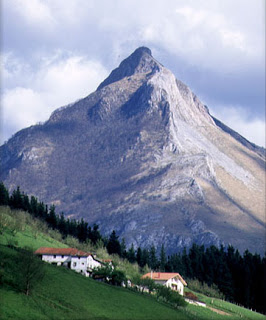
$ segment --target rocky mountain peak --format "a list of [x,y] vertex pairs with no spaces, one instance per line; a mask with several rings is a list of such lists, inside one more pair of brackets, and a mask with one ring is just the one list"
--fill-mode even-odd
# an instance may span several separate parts
[[118,68],[114,69],[111,73],[99,86],[96,90],[99,90],[108,85],[115,82],[127,77],[140,73],[153,73],[160,70],[160,68],[163,66],[153,58],[152,53],[150,49],[146,47],[139,47],[127,58],[121,62]]
[[115,69],[96,91],[70,105],[55,111],[46,123],[21,130],[4,145],[0,147],[1,179],[12,190],[19,185],[22,190],[49,204],[56,204],[58,213],[63,210],[68,217],[83,218],[90,224],[97,223],[106,235],[115,230],[130,245],[148,247],[153,244],[159,248],[163,243],[169,253],[190,246],[193,242],[206,245],[231,244],[242,250],[247,249],[264,253],[263,241],[265,234],[265,161],[262,151],[216,119],[212,117],[207,108],[187,86],[176,78],[173,73],[154,59],[149,48],[141,47],[136,50]]

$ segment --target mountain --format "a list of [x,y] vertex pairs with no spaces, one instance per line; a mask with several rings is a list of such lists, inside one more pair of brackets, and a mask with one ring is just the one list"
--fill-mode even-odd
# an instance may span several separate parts
[[207,245],[231,244],[242,250],[248,249],[253,252],[265,252],[265,150],[251,143],[218,120],[211,116],[208,110],[191,90],[155,59],[148,48],[141,47],[125,60],[102,82],[94,93],[68,106],[56,110],[47,122],[18,131],[0,150],[1,178],[11,190],[18,185],[26,192],[38,196],[40,200],[56,204],[58,212],[62,210],[70,217],[84,218],[90,223],[99,223],[103,232],[109,234],[113,229],[130,244],[145,246],[164,244],[170,254],[194,242]]

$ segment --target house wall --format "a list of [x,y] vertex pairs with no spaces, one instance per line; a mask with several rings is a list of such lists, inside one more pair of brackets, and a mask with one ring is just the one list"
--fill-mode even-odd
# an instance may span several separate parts
[[70,262],[71,258],[71,256],[67,255],[42,255],[42,260],[50,263],[56,263],[57,265],[61,265],[65,262]]
[[93,269],[101,266],[101,263],[95,260],[94,260],[92,256],[89,256],[87,259],[88,268]]
[[179,294],[183,295],[184,293],[184,286],[181,281],[177,278],[171,278],[173,279],[169,279],[165,284],[166,286],[172,288],[173,290],[173,287],[177,288],[177,290],[179,293]]
[[87,261],[87,257],[72,257],[71,262],[71,269],[84,274],[87,276],[87,268],[88,264]]
[[101,263],[95,260],[94,259],[91,255],[87,257],[81,257],[65,255],[66,256],[60,255],[42,255],[42,260],[47,262],[50,263],[57,264],[58,266],[62,265],[66,265],[70,262],[70,269],[74,270],[77,272],[84,274],[85,276],[89,276],[88,268],[89,269],[93,269],[101,266]]

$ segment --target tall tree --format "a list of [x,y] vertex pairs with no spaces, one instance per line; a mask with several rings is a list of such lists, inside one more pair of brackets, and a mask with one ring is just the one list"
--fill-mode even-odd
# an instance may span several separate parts
[[27,250],[23,249],[20,253],[16,264],[17,270],[18,283],[19,289],[27,295],[30,295],[36,284],[42,280],[45,274],[44,263],[34,255],[34,253],[29,249]]
[[66,237],[68,232],[67,227],[67,223],[65,219],[64,213],[62,212],[61,211],[60,217],[58,221],[58,229],[60,233],[61,233],[63,237]]
[[99,225],[95,224],[94,223],[92,230],[90,226],[89,229],[88,234],[89,238],[94,245],[99,241],[102,239],[101,235],[99,231]]
[[123,259],[127,258],[127,253],[125,240],[126,239],[122,238],[121,245],[121,256]]
[[132,244],[129,250],[128,249],[127,258],[130,263],[132,263],[136,262],[136,258],[135,249],[133,243]]
[[167,261],[167,259],[165,251],[164,244],[162,244],[160,252],[160,271],[164,272],[166,267]]
[[156,254],[156,250],[154,245],[152,245],[149,251],[149,267],[153,270],[157,270],[158,266],[158,262]]
[[116,254],[121,255],[121,246],[119,240],[119,236],[117,236],[115,231],[114,229],[110,235],[107,245],[107,250],[109,254]]
[[78,222],[77,227],[77,237],[80,242],[86,242],[86,241],[88,237],[88,224],[86,221],[85,223],[82,217],[81,221]]
[[3,182],[0,182],[0,205],[8,205],[9,201],[9,193],[5,186]]
[[49,226],[50,227],[54,229],[57,228],[57,217],[55,211],[55,206],[53,205],[51,205],[49,209],[49,213],[47,219],[46,219]]
[[9,198],[9,203],[10,207],[14,208],[15,209],[21,209],[23,205],[23,201],[21,192],[20,191],[20,187],[18,186],[12,193],[10,199]]

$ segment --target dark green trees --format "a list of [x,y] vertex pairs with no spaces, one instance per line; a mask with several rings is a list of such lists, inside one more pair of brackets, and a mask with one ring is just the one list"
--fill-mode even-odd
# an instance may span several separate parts
[[0,205],[8,205],[9,203],[9,195],[8,191],[3,183],[4,182],[0,182]]
[[119,240],[119,236],[117,236],[115,230],[113,230],[110,236],[106,247],[109,254],[116,254],[121,255],[121,246]]

